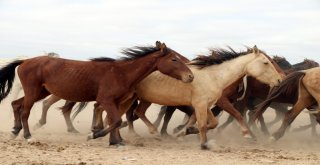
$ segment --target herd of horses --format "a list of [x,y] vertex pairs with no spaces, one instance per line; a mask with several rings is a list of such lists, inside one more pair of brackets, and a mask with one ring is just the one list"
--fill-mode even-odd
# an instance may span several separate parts
[[[314,135],[316,122],[320,123],[320,112],[317,108],[320,101],[320,71],[319,64],[311,60],[305,60],[300,63],[292,65],[283,57],[276,56],[272,58],[255,46],[239,53],[229,47],[225,49],[219,48],[210,50],[209,55],[200,55],[191,61],[172,49],[168,48],[165,43],[157,41],[154,46],[138,46],[122,50],[123,58],[115,59],[106,57],[94,58],[87,61],[79,61],[59,58],[54,52],[44,56],[12,61],[0,69],[0,101],[7,97],[14,85],[14,81],[20,81],[20,88],[24,91],[24,96],[11,102],[14,116],[13,139],[23,128],[25,140],[32,140],[28,122],[29,115],[34,103],[45,98],[50,95],[48,99],[44,100],[41,118],[34,128],[39,128],[46,123],[47,112],[50,106],[61,99],[67,100],[62,110],[69,132],[78,132],[72,124],[71,112],[75,104],[80,101],[80,106],[73,115],[74,119],[90,101],[95,101],[92,120],[91,133],[87,136],[88,140],[102,137],[110,133],[109,145],[124,145],[119,129],[128,125],[130,133],[136,134],[133,125],[134,120],[140,119],[145,123],[151,134],[159,135],[157,128],[164,117],[164,121],[160,134],[167,137],[167,126],[175,110],[178,109],[186,114],[185,121],[173,130],[179,136],[184,136],[190,134],[200,134],[201,149],[210,149],[207,136],[207,130],[216,128],[218,124],[217,118],[223,109],[231,115],[227,121],[217,128],[220,132],[235,118],[239,124],[243,137],[255,139],[256,137],[249,126],[256,126],[256,119],[260,121],[261,128],[264,133],[270,135],[262,113],[270,106],[276,110],[277,117],[269,125],[276,123],[283,118],[282,125],[271,137],[276,140],[283,136],[287,128],[299,113],[306,108],[312,112],[311,121]],[[154,124],[146,117],[145,112],[152,103],[163,105]],[[127,121],[123,122],[121,117],[126,114]],[[15,80],[16,73],[20,79]],[[104,110],[107,115],[103,118]]]

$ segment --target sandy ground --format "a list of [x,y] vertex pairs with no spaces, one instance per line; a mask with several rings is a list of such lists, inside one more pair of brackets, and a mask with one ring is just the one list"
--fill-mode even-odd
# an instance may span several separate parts
[[[86,137],[89,132],[91,122],[92,110],[92,103],[85,109],[74,122],[75,127],[82,133],[76,134],[71,134],[66,132],[66,128],[63,117],[57,107],[61,106],[63,102],[59,102],[50,109],[48,116],[47,125],[36,131],[31,129],[31,132],[36,141],[32,143],[28,143],[23,139],[22,134],[14,140],[10,140],[10,131],[13,125],[13,116],[10,104],[10,97],[0,104],[0,148],[1,152],[0,157],[0,164],[202,164],[310,164],[320,164],[320,138],[311,137],[310,129],[302,132],[287,132],[283,138],[274,143],[269,143],[268,138],[257,132],[258,141],[254,142],[248,141],[241,137],[240,132],[236,124],[228,126],[226,130],[221,133],[217,133],[216,130],[209,131],[207,136],[215,142],[211,151],[204,151],[200,150],[199,143],[197,135],[192,135],[179,140],[173,139],[168,139],[158,140],[148,133],[147,129],[141,121],[135,122],[135,126],[138,133],[141,137],[138,141],[143,145],[136,145],[137,138],[129,137],[126,128],[121,130],[121,134],[127,141],[127,145],[123,147],[117,148],[108,146],[108,137],[101,138],[96,140],[86,141]],[[41,111],[41,101],[33,107],[29,120],[30,127],[33,127],[40,117]],[[293,124],[293,128],[309,123],[309,118],[307,114],[303,112],[296,120]],[[169,133],[172,133],[172,129],[182,121],[183,114],[177,111],[169,126]],[[158,112],[159,106],[153,105],[149,110],[147,114],[153,121]],[[271,120],[274,114],[271,109],[267,114],[267,120]],[[225,121],[227,114],[223,113],[219,120],[221,122]],[[278,124],[270,129],[273,130],[278,129]]]

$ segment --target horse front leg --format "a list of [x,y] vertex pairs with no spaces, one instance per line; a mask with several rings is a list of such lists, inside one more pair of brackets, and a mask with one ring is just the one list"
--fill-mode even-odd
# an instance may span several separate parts
[[167,107],[169,106],[163,106],[161,107],[156,120],[153,122],[153,124],[155,127],[159,127],[162,119],[163,117],[166,113],[168,108]]
[[103,115],[102,117],[104,109],[102,107],[101,108],[99,103],[95,103],[94,106],[93,115],[91,129],[92,132],[97,132],[101,131],[104,127],[103,120]]
[[[298,99],[298,100],[290,111],[286,112],[281,127],[272,135],[271,140],[277,140],[283,136],[287,128],[293,121],[300,112],[305,108],[310,106],[314,103],[314,99],[305,91],[302,91],[299,96]],[[301,94],[302,92],[302,96]]]
[[[218,100],[217,105],[218,106],[228,112],[231,115],[228,118],[228,120],[233,117],[234,118],[238,121],[243,137],[248,138],[253,138],[254,136],[254,135],[249,128],[240,112],[236,109],[235,108],[228,99],[229,98],[222,97]],[[220,126],[219,129],[221,129],[220,127],[224,128],[222,127],[224,126]],[[229,121],[232,122],[232,121],[233,120]]]
[[[87,140],[94,139],[101,137],[103,137],[112,131],[121,126],[122,121],[121,116],[115,103],[115,101],[107,100],[101,100],[103,101],[99,101],[99,102],[101,106],[107,113],[106,119],[104,120],[108,120],[109,126],[110,127],[103,127],[105,128],[101,130],[96,132],[92,132],[92,133],[88,135]],[[119,138],[112,142],[112,145],[121,145],[121,139]]]
[[196,119],[198,123],[198,128],[200,136],[201,149],[206,150],[211,148],[207,142],[208,142],[207,137],[207,120],[208,122],[207,113],[208,107],[207,105],[203,103],[201,104],[202,103],[198,104],[192,106],[195,108],[195,113]]
[[[176,108],[176,107],[169,106],[168,105],[166,109],[163,109],[161,107],[161,111],[164,110],[165,113],[164,120],[162,127],[160,132],[162,136],[169,136],[167,132],[167,130],[168,124]],[[158,118],[160,116],[160,112],[159,114]]]
[[42,112],[40,120],[36,124],[33,128],[35,130],[39,129],[40,128],[44,125],[46,124],[47,114],[48,111],[51,106],[55,103],[60,100],[60,98],[54,95],[51,95],[50,97],[42,102],[43,106],[42,107]]
[[140,100],[140,102],[135,112],[136,115],[145,123],[149,130],[150,134],[154,134],[159,135],[159,134],[156,127],[149,121],[145,115],[145,113],[147,109],[151,104],[151,103],[146,101]]

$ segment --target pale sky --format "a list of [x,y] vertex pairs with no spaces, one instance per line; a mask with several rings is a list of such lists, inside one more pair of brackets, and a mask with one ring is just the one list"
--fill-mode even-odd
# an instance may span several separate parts
[[147,45],[154,44],[156,40],[164,42],[171,48],[191,59],[197,55],[207,53],[207,49],[211,47],[222,47],[229,45],[237,50],[244,50],[243,45],[251,46],[256,45],[270,55],[278,55],[286,57],[292,63],[300,62],[306,58],[313,59],[320,62],[320,0],[183,0],[60,0],[0,0],[0,58],[13,58],[20,55],[35,56],[48,52],[55,52],[66,58],[85,60],[89,58],[105,56],[115,58],[121,56],[120,52],[121,48],[130,47],[138,45]]

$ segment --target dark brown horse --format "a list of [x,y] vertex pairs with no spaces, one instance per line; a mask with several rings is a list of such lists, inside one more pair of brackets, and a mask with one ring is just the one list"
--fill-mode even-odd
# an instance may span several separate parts
[[[132,49],[126,49],[122,52],[128,56],[120,60],[116,60],[108,58],[97,58],[90,61],[78,61],[47,57],[40,57],[24,60],[15,61],[0,70],[0,100],[4,99],[10,91],[15,73],[15,68],[19,65],[18,74],[24,90],[25,96],[12,102],[15,120],[14,129],[12,132],[16,137],[22,128],[24,128],[24,139],[31,139],[28,123],[28,118],[32,107],[35,102],[44,98],[51,93],[63,99],[80,102],[87,101],[97,101],[107,112],[111,120],[110,126],[92,135],[93,138],[104,136],[121,125],[122,122],[119,108],[121,104],[133,98],[133,92],[137,83],[154,71],[157,70],[172,77],[188,82],[193,81],[193,75],[189,68],[185,65],[178,56],[178,53],[166,47],[165,43],[156,42],[156,46],[142,47],[136,47]],[[121,137],[116,137],[112,143],[117,144],[121,144]]]
[[[254,122],[258,118],[260,118],[265,110],[270,104],[271,102],[276,100],[279,102],[294,104],[293,105],[292,109],[286,112],[281,127],[275,132],[271,138],[273,140],[277,140],[283,136],[287,127],[288,127],[302,110],[306,108],[308,109],[312,106],[319,106],[320,100],[319,79],[320,71],[320,67],[314,68],[302,71],[294,72],[288,75],[286,79],[281,83],[280,83],[279,87],[273,89],[265,101],[258,105],[256,112],[253,116],[252,120],[249,122]],[[319,109],[315,115],[318,123],[320,123],[320,112]]]

